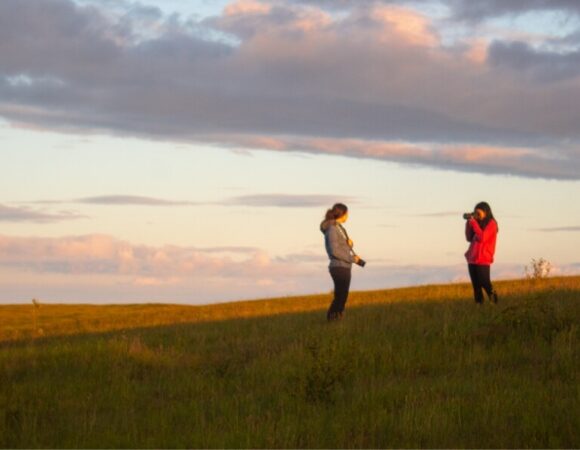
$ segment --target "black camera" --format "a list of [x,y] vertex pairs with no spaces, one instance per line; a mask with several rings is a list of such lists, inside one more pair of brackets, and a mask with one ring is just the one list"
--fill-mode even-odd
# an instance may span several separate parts
[[474,217],[474,213],[470,212],[471,213],[464,213],[463,215],[463,219],[467,220],[472,218]]
[[362,267],[364,267],[366,265],[366,261],[362,259],[359,256],[359,260],[355,263],[358,265]]

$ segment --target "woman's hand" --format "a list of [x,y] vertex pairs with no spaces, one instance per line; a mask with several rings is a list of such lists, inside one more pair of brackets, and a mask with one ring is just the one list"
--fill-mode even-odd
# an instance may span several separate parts
[[353,260],[354,258],[354,263],[357,264],[358,264],[358,263],[361,259],[358,255],[354,255]]

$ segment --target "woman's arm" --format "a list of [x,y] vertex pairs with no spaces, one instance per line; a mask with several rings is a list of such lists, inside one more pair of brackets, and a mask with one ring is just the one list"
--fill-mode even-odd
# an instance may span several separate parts
[[489,239],[493,235],[497,233],[497,224],[493,219],[489,221],[488,225],[483,230],[475,219],[471,218],[468,222],[470,224],[472,231],[475,235],[478,241],[482,242]]
[[473,228],[472,227],[470,223],[471,218],[470,220],[466,221],[465,230],[466,241],[471,242],[473,238],[474,234]]

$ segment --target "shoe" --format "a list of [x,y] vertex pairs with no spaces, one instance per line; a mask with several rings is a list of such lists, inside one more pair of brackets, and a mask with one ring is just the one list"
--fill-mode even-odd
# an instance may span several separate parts
[[491,297],[491,301],[495,304],[499,303],[498,302],[498,296],[496,291],[492,291]]

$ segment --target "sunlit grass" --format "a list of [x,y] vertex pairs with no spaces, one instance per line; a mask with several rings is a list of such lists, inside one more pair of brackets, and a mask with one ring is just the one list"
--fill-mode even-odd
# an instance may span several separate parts
[[38,312],[38,327],[44,328],[44,338],[33,333],[32,305],[0,307],[3,342],[0,346],[0,446],[23,448],[227,448],[374,448],[378,447],[497,448],[579,448],[578,329],[580,310],[580,277],[499,282],[500,304],[475,307],[468,285],[430,286],[396,290],[353,293],[343,322],[327,324],[324,313],[331,296],[302,297],[195,307],[173,305],[95,306],[42,305]]
[[[168,304],[100,305],[76,304],[72,305],[45,303],[35,300],[37,304],[0,306],[0,341],[7,341],[49,336],[105,332],[124,329],[153,327],[181,323],[194,323],[312,311],[322,311],[327,309],[331,298],[330,294],[304,296],[236,302],[199,306]],[[352,292],[349,298],[347,309],[378,303],[440,301],[462,301],[471,296],[471,287],[467,284],[454,284],[450,285],[433,285],[386,290]],[[580,284],[580,277],[564,277],[536,280],[521,280],[503,281],[495,283],[502,296],[515,297],[548,289],[577,289]]]

